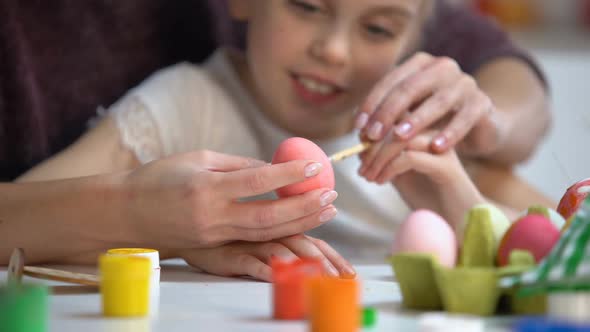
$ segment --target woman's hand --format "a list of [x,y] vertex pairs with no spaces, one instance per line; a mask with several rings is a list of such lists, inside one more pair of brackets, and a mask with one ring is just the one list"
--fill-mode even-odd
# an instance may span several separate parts
[[459,143],[459,151],[474,155],[480,155],[492,153],[499,147],[506,130],[502,128],[491,99],[479,88],[474,78],[463,72],[454,60],[444,57],[436,57],[423,53],[418,53],[407,61],[390,72],[375,86],[361,107],[356,122],[356,127],[363,130],[362,135],[372,141],[382,140],[391,130],[398,139],[406,141],[443,120],[448,119],[442,130],[435,135],[429,145],[433,151],[439,153],[447,151]]
[[335,216],[336,210],[332,203],[337,197],[337,193],[327,188],[314,190],[304,194],[276,200],[242,202],[238,199],[266,193],[283,186],[302,181],[321,173],[321,164],[302,160],[272,165],[246,158],[221,154],[209,151],[200,151],[170,157],[147,164],[125,175],[122,181],[126,194],[122,202],[123,217],[131,229],[126,232],[128,240],[133,240],[139,245],[147,245],[159,248],[192,248],[213,247],[236,240],[260,242],[302,233],[326,222]]
[[292,260],[298,258],[313,258],[318,259],[323,263],[326,273],[333,276],[353,276],[357,274],[350,264],[331,247],[321,240],[305,235],[295,235],[270,242],[263,243],[237,242],[227,244],[216,248],[183,250],[180,255],[189,264],[208,273],[223,276],[248,276],[265,281],[271,281],[270,259],[274,256],[284,260]]
[[[465,212],[470,208],[479,203],[483,203],[484,199],[469,177],[454,150],[450,150],[440,154],[434,154],[428,151],[433,134],[424,133],[415,137],[408,142],[392,141],[391,136],[375,144],[367,151],[361,155],[363,166],[360,172],[370,181],[381,183],[391,182],[396,188],[409,206],[413,209],[429,209],[437,212],[447,219],[453,226],[458,226],[462,223]],[[371,164],[366,163],[366,160],[373,160]]]

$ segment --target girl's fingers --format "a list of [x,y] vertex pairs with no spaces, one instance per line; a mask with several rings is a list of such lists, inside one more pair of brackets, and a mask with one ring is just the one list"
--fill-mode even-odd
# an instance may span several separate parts
[[229,277],[238,276],[250,276],[257,279],[267,281],[271,281],[271,269],[259,259],[249,253],[252,249],[251,244],[241,243],[233,243],[225,246],[209,249],[190,249],[183,252],[182,257],[188,264],[205,272],[216,275]]
[[396,177],[409,171],[414,171],[426,175],[435,182],[442,183],[445,181],[445,177],[444,166],[442,166],[440,160],[437,156],[427,152],[413,151],[405,151],[405,152],[395,159],[391,161],[378,177],[379,181],[383,181],[392,180]]
[[375,181],[383,169],[391,160],[395,158],[403,152],[407,147],[407,142],[403,142],[398,140],[397,142],[390,142],[385,144],[381,146],[380,150],[376,156],[371,164],[369,169],[365,173],[366,179],[370,181]]
[[435,152],[444,152],[453,147],[459,142],[463,140],[465,137],[482,117],[487,113],[491,111],[493,107],[491,100],[486,96],[482,94],[479,94],[472,98],[465,103],[447,126],[432,142],[432,147]]
[[272,227],[289,222],[314,214],[335,201],[338,195],[335,191],[325,188],[311,191],[303,194],[275,200],[264,200],[236,203],[230,206],[228,213],[230,221],[236,226],[255,229]]
[[272,257],[276,257],[283,261],[289,262],[298,259],[298,254],[291,249],[279,242],[267,242],[265,243],[257,243],[251,244],[255,247],[252,252],[257,258],[264,262],[269,263]]
[[387,181],[391,181],[395,177],[408,171],[413,170],[423,173],[428,174],[432,171],[432,167],[444,168],[447,164],[441,162],[441,156],[434,155],[429,152],[429,145],[432,139],[434,132],[430,131],[415,137],[407,143],[407,147],[403,152],[389,160],[376,177],[376,181],[379,183],[383,183]]
[[333,205],[329,205],[324,208],[308,216],[267,228],[251,228],[236,226],[226,228],[227,230],[223,238],[237,239],[252,242],[264,242],[297,234],[306,232],[336,217],[337,211]]
[[[433,94],[440,88],[456,80],[462,73],[459,67],[455,61],[445,58],[441,58],[436,60],[421,71],[417,72],[403,80],[391,89],[377,110],[372,116],[368,126],[367,136],[373,140],[380,140],[392,127],[400,118],[404,114],[409,112],[413,105],[417,105]],[[395,134],[403,139],[409,139],[416,133],[415,129],[408,123],[406,122],[395,127]]]
[[278,241],[288,247],[291,250],[299,257],[305,257],[317,259],[322,263],[325,269],[329,275],[336,277],[340,275],[339,271],[335,267],[329,259],[317,246],[304,235],[295,235],[280,240]]
[[263,281],[272,282],[272,272],[271,267],[263,262],[258,258],[252,255],[243,253],[232,257],[232,261],[230,265],[230,272],[234,275],[246,275]]
[[372,166],[373,162],[378,155],[381,149],[384,145],[388,144],[387,139],[379,141],[372,144],[369,149],[359,155],[361,159],[361,167],[359,170],[359,174],[366,177],[367,172]]
[[341,277],[352,278],[356,276],[356,272],[352,265],[346,260],[334,249],[328,244],[324,241],[313,237],[307,236],[308,239],[311,240],[336,268],[339,272]]

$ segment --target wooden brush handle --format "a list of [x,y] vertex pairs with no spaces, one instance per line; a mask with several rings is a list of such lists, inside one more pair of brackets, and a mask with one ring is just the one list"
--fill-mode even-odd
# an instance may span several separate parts
[[99,286],[99,277],[95,275],[79,273],[72,272],[39,267],[25,266],[24,269],[24,275],[41,279],[51,280],[77,284],[89,286]]
[[343,150],[333,154],[329,157],[329,160],[334,163],[334,162],[338,162],[347,158],[354,155],[361,153],[366,150],[371,146],[371,142],[364,142]]

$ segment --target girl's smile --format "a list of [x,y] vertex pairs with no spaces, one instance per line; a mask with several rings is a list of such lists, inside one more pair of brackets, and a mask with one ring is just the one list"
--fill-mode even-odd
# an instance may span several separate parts
[[321,77],[310,74],[302,74],[292,73],[291,76],[294,91],[297,97],[305,103],[310,104],[310,106],[320,106],[331,103],[344,94],[346,90],[343,86]]

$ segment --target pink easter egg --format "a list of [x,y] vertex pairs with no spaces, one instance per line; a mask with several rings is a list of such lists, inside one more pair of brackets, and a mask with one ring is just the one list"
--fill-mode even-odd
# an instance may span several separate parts
[[287,197],[304,193],[315,189],[324,188],[334,189],[335,183],[332,165],[328,157],[321,148],[309,140],[298,137],[293,137],[283,141],[276,150],[272,160],[273,164],[283,163],[294,160],[311,160],[319,162],[324,166],[321,173],[316,176],[302,182],[293,184],[277,189],[276,192],[279,197]]
[[420,253],[433,255],[441,265],[448,267],[454,267],[456,263],[458,250],[456,235],[450,225],[439,215],[429,210],[417,210],[411,214],[400,226],[395,234],[392,252],[393,254],[402,253]]
[[537,263],[543,259],[548,254],[559,239],[560,235],[560,231],[549,219],[542,215],[536,214],[532,214],[523,217],[513,223],[505,234],[500,243],[498,250],[497,261],[499,266],[506,266],[509,262],[509,256],[512,251],[516,249],[525,250],[529,251],[534,257]]

